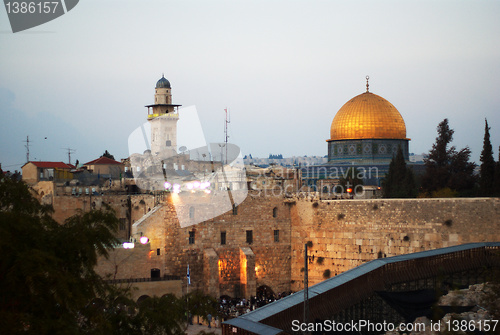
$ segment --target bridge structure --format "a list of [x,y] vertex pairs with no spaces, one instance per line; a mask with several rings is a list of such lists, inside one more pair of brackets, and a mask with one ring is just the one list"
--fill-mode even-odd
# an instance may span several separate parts
[[[222,335],[269,335],[302,333],[296,326],[301,323],[321,323],[327,320],[342,324],[357,323],[361,320],[368,321],[374,324],[412,322],[416,317],[435,312],[431,308],[443,294],[452,289],[469,287],[468,285],[483,283],[499,277],[500,265],[500,241],[487,243],[474,243],[373,260],[308,288],[308,304],[304,303],[304,292],[300,291],[291,295],[236,318],[227,321],[222,324]],[[356,333],[381,333],[367,330]]]

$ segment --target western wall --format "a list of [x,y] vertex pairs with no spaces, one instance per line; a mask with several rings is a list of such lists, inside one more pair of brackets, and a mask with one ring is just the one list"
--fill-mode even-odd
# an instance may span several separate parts
[[[116,249],[108,260],[102,260],[98,268],[102,274],[113,272],[116,278],[142,278],[150,276],[152,267],[159,269],[161,276],[168,275],[180,276],[185,291],[187,263],[190,267],[191,290],[199,289],[216,297],[223,295],[248,297],[255,294],[257,288],[264,285],[270,287],[275,293],[303,288],[304,244],[309,243],[309,284],[312,285],[370,260],[472,242],[500,241],[500,198],[403,199],[351,200],[319,200],[311,198],[285,198],[281,196],[263,195],[254,191],[236,209],[194,225],[180,226],[176,211],[184,211],[189,204],[175,203],[175,199],[170,195],[142,219],[136,222],[133,232],[149,237],[149,244],[133,249]],[[247,231],[252,231],[252,240],[248,241]],[[223,245],[222,234],[226,238]]]

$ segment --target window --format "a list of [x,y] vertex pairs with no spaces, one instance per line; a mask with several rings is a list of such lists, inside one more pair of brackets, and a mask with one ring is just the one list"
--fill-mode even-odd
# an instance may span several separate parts
[[224,231],[225,232],[221,232],[221,237],[220,244],[222,245],[226,245],[226,232]]
[[273,210],[273,217],[276,218],[278,213],[278,211],[277,207],[274,207]]
[[160,249],[158,247],[157,251],[157,255],[160,255]]
[[274,230],[274,242],[279,242],[279,230]]
[[195,214],[195,209],[194,207],[190,207],[189,210],[189,218],[194,218]]
[[171,140],[167,140],[166,142],[166,146],[169,147],[171,146]]
[[195,231],[190,231],[189,234],[189,244],[194,244],[195,242]]
[[233,214],[233,215],[237,215],[238,213],[238,208],[236,203],[234,203],[233,206],[232,210]]
[[253,242],[253,231],[251,230],[247,230],[246,233],[246,241],[248,244],[252,244]]

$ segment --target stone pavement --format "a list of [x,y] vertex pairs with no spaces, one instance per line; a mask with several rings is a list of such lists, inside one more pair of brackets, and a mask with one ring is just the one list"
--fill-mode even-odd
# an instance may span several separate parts
[[203,331],[206,333],[214,333],[218,335],[222,335],[222,329],[220,328],[214,328],[212,324],[212,328],[208,328],[208,326],[207,325],[203,325],[193,324],[194,325],[189,325],[185,332],[188,335],[196,335]]

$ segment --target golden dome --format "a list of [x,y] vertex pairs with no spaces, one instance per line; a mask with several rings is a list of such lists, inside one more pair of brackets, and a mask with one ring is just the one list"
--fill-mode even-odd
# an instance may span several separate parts
[[406,128],[404,120],[398,110],[387,100],[375,94],[366,92],[353,98],[342,106],[335,116],[332,122],[330,134],[332,140],[361,139],[406,139]]

